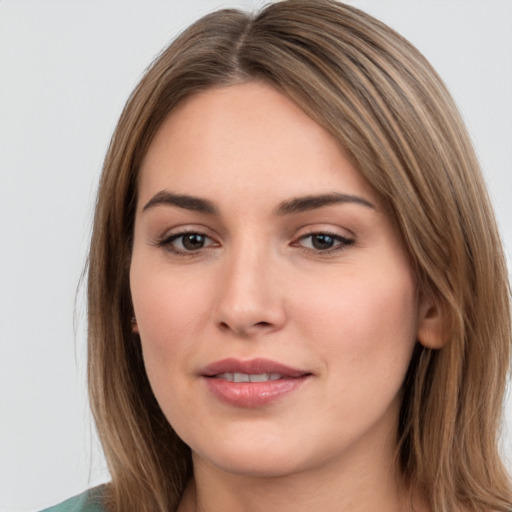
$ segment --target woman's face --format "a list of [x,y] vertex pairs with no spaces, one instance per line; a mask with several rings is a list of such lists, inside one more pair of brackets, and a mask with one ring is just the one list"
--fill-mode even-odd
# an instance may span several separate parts
[[372,189],[347,160],[333,138],[286,97],[267,85],[255,82],[208,90],[188,99],[172,112],[154,138],[141,169],[130,277],[132,298],[149,381],[163,412],[180,437],[193,449],[195,463],[248,475],[280,475],[363,459],[370,464],[393,454],[400,390],[422,319],[411,268],[397,236]]

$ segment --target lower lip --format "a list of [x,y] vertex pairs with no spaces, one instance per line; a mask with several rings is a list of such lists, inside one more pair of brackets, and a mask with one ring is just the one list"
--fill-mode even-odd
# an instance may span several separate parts
[[247,408],[257,408],[271,403],[276,401],[300,387],[308,378],[307,374],[305,376],[297,378],[287,378],[271,381],[249,383],[245,382],[240,383],[219,379],[207,377],[204,378],[209,389],[219,400],[231,406]]

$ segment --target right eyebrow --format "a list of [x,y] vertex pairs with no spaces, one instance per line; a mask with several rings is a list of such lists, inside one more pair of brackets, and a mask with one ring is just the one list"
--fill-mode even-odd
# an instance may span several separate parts
[[146,203],[142,209],[142,213],[155,207],[163,205],[174,206],[184,209],[212,215],[218,215],[219,213],[218,209],[211,201],[204,199],[192,196],[180,194],[176,194],[165,190],[162,190],[156,194]]

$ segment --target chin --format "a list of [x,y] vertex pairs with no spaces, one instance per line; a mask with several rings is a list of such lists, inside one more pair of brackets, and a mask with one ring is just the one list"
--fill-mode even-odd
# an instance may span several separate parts
[[209,449],[192,451],[195,465],[205,463],[216,467],[225,472],[247,477],[264,478],[280,477],[300,471],[301,465],[299,448],[295,447],[286,448],[282,442],[280,447],[264,445],[256,442],[240,444],[229,442],[227,444],[217,444],[214,453]]
[[214,451],[207,449],[200,451],[193,451],[194,464],[205,462],[209,465],[212,465],[225,472],[246,477],[263,478],[276,478],[298,473],[312,466],[316,466],[320,461],[310,460],[299,443],[283,443],[282,437],[277,445],[275,441],[264,443],[261,439],[257,441],[253,439],[252,442],[233,442],[232,438],[223,443],[217,443]]
[[300,464],[295,464],[289,459],[284,459],[281,457],[269,456],[265,457],[260,455],[258,458],[243,459],[239,456],[225,457],[217,457],[209,459],[209,463],[215,466],[224,472],[244,477],[259,478],[275,478],[284,477],[296,473],[300,471]]

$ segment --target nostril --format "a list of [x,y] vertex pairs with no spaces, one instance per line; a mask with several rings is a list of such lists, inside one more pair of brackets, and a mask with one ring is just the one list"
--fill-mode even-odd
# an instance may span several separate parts
[[266,327],[271,326],[271,323],[264,321],[260,321],[262,322],[258,322],[253,326]]
[[232,330],[239,333],[249,334],[252,330],[266,329],[271,328],[273,324],[271,322],[263,321],[258,322],[248,325],[237,325],[233,324],[233,325],[228,322],[223,321],[218,324],[221,330],[225,331],[228,330]]

